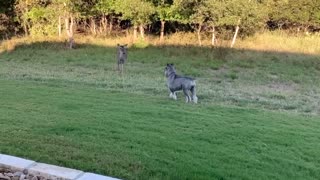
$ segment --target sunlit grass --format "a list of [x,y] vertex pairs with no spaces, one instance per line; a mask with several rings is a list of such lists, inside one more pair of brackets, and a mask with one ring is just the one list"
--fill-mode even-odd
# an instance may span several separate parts
[[[235,49],[246,49],[264,51],[312,54],[320,54],[320,35],[316,34],[304,35],[305,34],[291,35],[281,31],[266,32],[258,33],[252,36],[247,37],[243,39],[238,38],[236,42]],[[117,35],[105,37],[100,36],[100,37],[76,35],[75,40],[77,44],[89,44],[109,47],[118,44],[128,44],[135,47],[141,47],[145,48],[149,45],[154,46],[198,46],[198,41],[195,33],[186,33],[179,32],[165,36],[165,41],[160,44],[158,36],[148,36],[143,40],[140,39],[134,43],[132,37],[121,36]],[[59,38],[55,36],[49,37],[38,37],[16,38],[9,40],[3,41],[0,46],[0,51],[4,51],[6,50],[10,51],[20,44],[29,44],[37,42],[60,42],[65,43],[67,48],[67,38],[63,36]],[[229,47],[231,42],[231,36],[228,40],[226,37],[219,37],[218,33],[217,38],[216,47]],[[211,47],[211,35],[208,33],[203,33],[202,38],[202,46],[207,47]]]
[[[200,104],[192,105],[181,102],[176,102],[160,96],[141,95],[134,93],[130,86],[123,92],[106,89],[94,84],[90,85],[72,82],[64,83],[58,80],[38,79],[4,80],[1,76],[0,128],[0,153],[10,154],[42,162],[99,173],[124,179],[275,179],[317,179],[320,175],[319,143],[320,133],[319,117],[307,117],[301,115],[231,107]],[[120,86],[116,89],[125,88]]]
[[[286,52],[245,49],[232,49],[224,47],[200,47],[188,45],[162,46],[156,46],[149,42],[149,47],[144,44],[130,45],[128,63],[125,68],[126,72],[123,76],[119,76],[116,71],[116,43],[126,44],[125,38],[113,39],[108,39],[89,37],[77,37],[77,47],[72,50],[68,49],[63,38],[50,37],[46,38],[23,38],[1,43],[4,48],[8,42],[15,46],[11,51],[6,51],[0,55],[2,62],[0,69],[0,76],[11,79],[42,80],[57,80],[65,82],[71,82],[95,84],[108,89],[134,92],[140,94],[145,94],[166,97],[167,93],[163,71],[164,64],[175,63],[179,73],[195,77],[199,85],[198,92],[201,104],[229,105],[304,113],[311,114],[319,114],[318,104],[320,100],[320,82],[319,78],[320,70],[320,64],[319,55],[313,54]],[[244,40],[249,42],[255,39]]]
[[[181,35],[175,34],[181,39],[180,44],[169,44],[176,41],[174,35],[167,37],[165,45],[158,46],[156,37],[147,37],[147,41],[134,44],[125,37],[116,38],[76,37],[76,48],[71,50],[67,48],[65,39],[53,37],[39,38],[19,38],[1,43],[0,66],[0,132],[0,153],[11,154],[47,163],[55,164],[127,179],[294,179],[315,179],[319,176],[319,146],[320,60],[319,55],[303,50],[307,48],[313,49],[316,42],[303,42],[306,47],[296,44],[289,47],[284,45],[291,40],[270,34],[273,39],[265,42],[277,41],[281,46],[273,50],[256,37],[238,41],[236,48],[231,49],[224,47],[196,46],[193,40],[189,40],[190,44],[186,44]],[[182,93],[178,93],[178,102],[169,99],[163,69],[166,63],[174,63],[179,73],[196,78],[199,104],[185,104]],[[116,43],[129,43],[128,60],[123,75],[116,71]],[[190,34],[184,37],[194,36]]]
[[254,36],[241,41],[237,41],[237,47],[241,48],[259,50],[263,51],[286,52],[293,53],[316,54],[320,55],[320,35],[289,35],[283,32],[279,31],[273,32],[266,32],[261,34],[257,34]]

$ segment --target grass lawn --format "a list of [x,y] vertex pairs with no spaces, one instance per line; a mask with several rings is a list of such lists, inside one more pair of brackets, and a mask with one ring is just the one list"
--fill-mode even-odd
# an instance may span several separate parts
[[[39,161],[103,174],[125,179],[318,179],[320,175],[320,120],[319,116],[320,86],[320,69],[319,56],[302,54],[262,52],[243,50],[213,49],[190,47],[149,47],[145,49],[129,49],[129,59],[125,74],[121,76],[114,71],[115,65],[115,47],[105,47],[94,45],[82,45],[73,51],[65,50],[60,43],[41,42],[28,45],[19,45],[13,51],[0,53],[0,153],[14,155]],[[198,80],[199,104],[185,104],[182,94],[178,94],[179,101],[169,100],[163,75],[163,66],[168,62],[175,63],[179,73],[195,76]]]
[[293,178],[314,179],[320,176],[320,124],[319,119],[301,116],[244,109],[214,106],[188,105],[181,103],[173,102],[163,98],[146,97],[127,93],[112,92],[92,87],[78,86],[61,86],[55,83],[38,83],[34,82],[1,80],[0,131],[1,129],[0,146],[1,152],[30,158],[36,160],[129,179],[184,179],[188,178],[195,179],[227,179],[231,178],[240,179],[289,179]]

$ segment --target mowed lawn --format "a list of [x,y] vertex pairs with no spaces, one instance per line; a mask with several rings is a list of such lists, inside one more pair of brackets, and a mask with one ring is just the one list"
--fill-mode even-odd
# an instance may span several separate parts
[[320,119],[301,116],[244,109],[213,106],[208,107],[177,103],[161,98],[147,97],[125,93],[112,92],[101,89],[79,86],[60,86],[54,83],[38,83],[34,82],[1,80],[0,131],[0,149],[1,153],[11,154],[40,161],[109,175],[126,179],[241,179],[316,179],[320,177]]
[[[125,179],[320,179],[320,119],[318,114],[319,88],[317,57],[312,56],[301,65],[300,61],[290,61],[282,60],[286,55],[270,55],[272,60],[268,66],[266,58],[261,62],[250,59],[246,61],[207,61],[212,57],[208,54],[200,55],[206,50],[195,50],[189,60],[182,54],[189,49],[164,50],[150,49],[129,51],[131,59],[123,76],[114,72],[114,48],[84,47],[69,51],[49,46],[30,46],[20,47],[11,52],[0,54],[0,153],[13,155],[47,163],[69,167]],[[185,104],[181,92],[178,101],[169,100],[163,75],[163,65],[166,61],[174,63],[180,68],[179,72],[189,73],[199,78],[199,104]],[[261,86],[275,81],[273,86]],[[313,102],[306,110],[303,103],[309,104]],[[304,75],[293,76],[305,71]],[[274,93],[274,86],[279,90]],[[263,88],[263,92],[256,91]]]

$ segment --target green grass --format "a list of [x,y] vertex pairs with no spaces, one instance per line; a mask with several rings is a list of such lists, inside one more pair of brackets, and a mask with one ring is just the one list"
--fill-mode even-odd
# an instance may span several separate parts
[[2,134],[0,138],[0,152],[29,158],[40,161],[114,176],[127,179],[258,179],[290,179],[294,178],[315,179],[320,176],[320,151],[320,127],[319,118],[314,118],[297,115],[293,115],[238,108],[232,108],[216,106],[189,105],[158,97],[135,95],[129,93],[113,92],[100,88],[77,85],[63,85],[52,82],[33,82],[17,80],[1,80],[0,130]]
[[[120,77],[115,71],[115,58],[116,51],[114,47],[91,44],[80,44],[77,49],[70,51],[64,48],[64,44],[57,42],[35,42],[30,45],[25,43],[17,45],[13,51],[2,52],[1,56],[0,77],[7,79],[18,79],[42,81],[58,81],[62,83],[74,83],[89,84],[106,88],[106,89],[152,95],[163,97],[168,95],[165,85],[165,78],[163,74],[164,65],[168,63],[174,63],[179,73],[195,77],[197,80],[200,102],[204,104],[229,106],[230,105],[262,109],[287,111],[319,115],[320,91],[320,56],[295,53],[265,52],[241,49],[213,48],[189,46],[171,46],[159,47],[151,46],[141,49],[133,47],[129,49],[129,60],[126,66],[126,73]],[[280,94],[283,98],[274,98],[274,94]]]
[[[127,179],[317,179],[320,175],[320,117],[320,78],[320,59],[318,55],[283,52],[271,52],[242,49],[213,48],[189,46],[167,46],[161,47],[149,46],[141,49],[132,47],[129,50],[129,60],[125,67],[125,72],[122,76],[115,71],[115,48],[90,41],[80,45],[74,50],[66,50],[63,43],[50,41],[15,44],[11,50],[0,53],[0,153],[15,155],[39,161]],[[185,104],[181,92],[176,102],[168,98],[163,70],[165,63],[175,63],[179,73],[196,77],[198,88],[199,104]]]

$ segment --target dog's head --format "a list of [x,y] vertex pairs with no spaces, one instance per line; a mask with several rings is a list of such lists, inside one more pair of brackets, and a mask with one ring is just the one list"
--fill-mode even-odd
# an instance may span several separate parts
[[164,73],[167,78],[170,74],[177,72],[176,71],[174,65],[175,64],[167,64],[164,70]]

